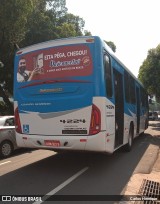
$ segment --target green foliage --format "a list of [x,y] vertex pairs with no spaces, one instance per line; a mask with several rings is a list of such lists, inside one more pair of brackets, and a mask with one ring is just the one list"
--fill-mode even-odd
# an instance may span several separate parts
[[[85,23],[83,19],[78,16],[71,14],[67,13],[66,0],[0,0],[0,58],[1,62],[4,64],[4,68],[0,68],[0,84],[3,84],[3,89],[9,91],[9,93],[13,94],[13,78],[14,56],[17,47],[22,47],[41,42],[48,40],[51,40],[64,37],[80,36],[83,35],[83,29]],[[0,92],[0,96],[2,95]]]
[[113,50],[111,51],[116,52],[116,48],[115,44],[111,41],[103,41]]
[[84,30],[84,35],[87,36],[92,36],[91,32],[87,30]]
[[[8,99],[8,95],[13,95],[13,78],[14,56],[15,52],[18,47],[23,47],[40,42],[61,38],[80,36],[84,35],[86,36],[90,36],[92,35],[90,31],[84,29],[85,21],[80,17],[67,12],[66,4],[66,0],[0,0],[0,61],[0,65],[5,65],[0,67],[0,96],[2,96],[8,110],[12,111],[12,107]],[[112,41],[107,42],[107,43],[115,53],[116,47]]]
[[160,43],[156,48],[152,49],[151,48],[148,52],[147,58],[144,61],[139,70],[139,74],[138,77],[139,79],[143,84],[147,90],[149,94],[154,95],[156,95],[156,99],[157,98],[159,102],[160,100]]
[[41,0],[34,4],[34,6],[33,11],[29,17],[28,19],[26,37],[25,35],[25,40],[22,41],[21,44],[22,47],[44,41],[51,40],[59,38],[68,37],[80,36],[83,35],[82,32],[85,23],[83,19],[78,16],[72,15],[74,14],[67,13],[66,2],[65,0]]
[[32,5],[33,5],[31,0],[24,1],[20,0],[0,0],[0,23],[1,27],[0,32],[0,37],[1,41],[0,44],[3,44],[7,41],[13,44],[15,43],[19,43],[25,36],[26,27],[25,26],[27,22],[27,18],[30,13],[31,13],[32,9]]
[[11,114],[8,110],[8,106],[7,108],[6,102],[5,104],[3,101],[0,101],[0,116],[6,115],[10,115]]
[[27,19],[29,15],[32,11],[32,0],[23,1],[19,0],[0,0],[0,50],[0,54],[1,60],[4,65],[4,67],[0,69],[0,83],[4,83],[5,80],[6,84],[5,82],[5,88],[9,90],[10,93],[12,93],[13,85],[13,66],[14,52],[15,50],[14,45],[17,44],[22,41],[25,37]]
[[70,13],[68,13],[62,17],[59,21],[59,24],[60,26],[64,24],[65,23],[70,24],[68,25],[73,25],[75,32],[76,32],[76,36],[81,36],[83,35],[82,31],[84,27],[85,23],[83,19],[78,16],[76,16]]
[[73,24],[65,23],[64,23],[60,26],[58,26],[56,30],[59,36],[59,37],[64,38],[66,38],[72,36],[72,37],[76,36],[76,33],[75,28]]
[[153,104],[149,104],[149,110],[152,111],[159,111],[160,109],[160,103],[154,102],[151,103]]

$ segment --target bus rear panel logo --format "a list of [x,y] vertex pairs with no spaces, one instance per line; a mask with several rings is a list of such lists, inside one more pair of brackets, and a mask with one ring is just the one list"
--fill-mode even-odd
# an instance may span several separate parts
[[59,121],[65,124],[66,123],[86,123],[86,120],[84,119],[68,119],[66,120],[61,120]]

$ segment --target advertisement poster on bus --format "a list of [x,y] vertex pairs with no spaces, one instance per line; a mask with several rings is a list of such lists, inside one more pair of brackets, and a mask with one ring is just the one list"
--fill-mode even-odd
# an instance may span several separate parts
[[89,47],[88,47],[84,45],[73,45],[71,46],[64,46],[48,48],[49,49],[43,49],[32,52],[22,55],[19,57],[17,73],[17,81],[20,82],[45,79],[50,78],[60,78],[76,76],[87,76],[92,74],[93,63]]

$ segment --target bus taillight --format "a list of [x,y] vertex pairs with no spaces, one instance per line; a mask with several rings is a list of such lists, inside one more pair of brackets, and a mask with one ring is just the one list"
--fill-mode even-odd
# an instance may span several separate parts
[[97,106],[96,107],[93,103],[92,108],[91,119],[90,126],[89,135],[93,135],[99,133],[101,129],[101,115],[100,111]]
[[18,106],[15,110],[15,122],[16,132],[21,133],[22,133],[21,125],[20,120],[18,109]]

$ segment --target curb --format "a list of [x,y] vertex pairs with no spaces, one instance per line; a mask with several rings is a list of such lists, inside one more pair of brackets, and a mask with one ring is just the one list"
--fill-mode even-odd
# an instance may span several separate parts
[[[144,203],[144,201],[136,201],[136,196],[142,197],[145,196],[141,194],[140,191],[141,187],[143,189],[142,183],[143,184],[145,180],[149,181],[147,182],[158,183],[160,187],[160,150],[159,141],[157,145],[153,144],[150,144],[147,149],[145,153],[138,164],[132,175],[123,192],[122,192],[124,196],[129,196],[128,201],[122,201],[118,203],[121,204],[137,204]],[[155,129],[152,133],[152,136],[155,137],[159,137],[160,133],[160,131],[155,131]],[[145,132],[147,133],[151,133],[151,129],[149,129]],[[153,203],[158,204],[160,201],[158,200]],[[159,186],[158,188],[158,192],[160,192]],[[154,202],[150,201],[152,203]],[[147,167],[146,165],[147,162]],[[158,196],[157,194],[156,197]]]

